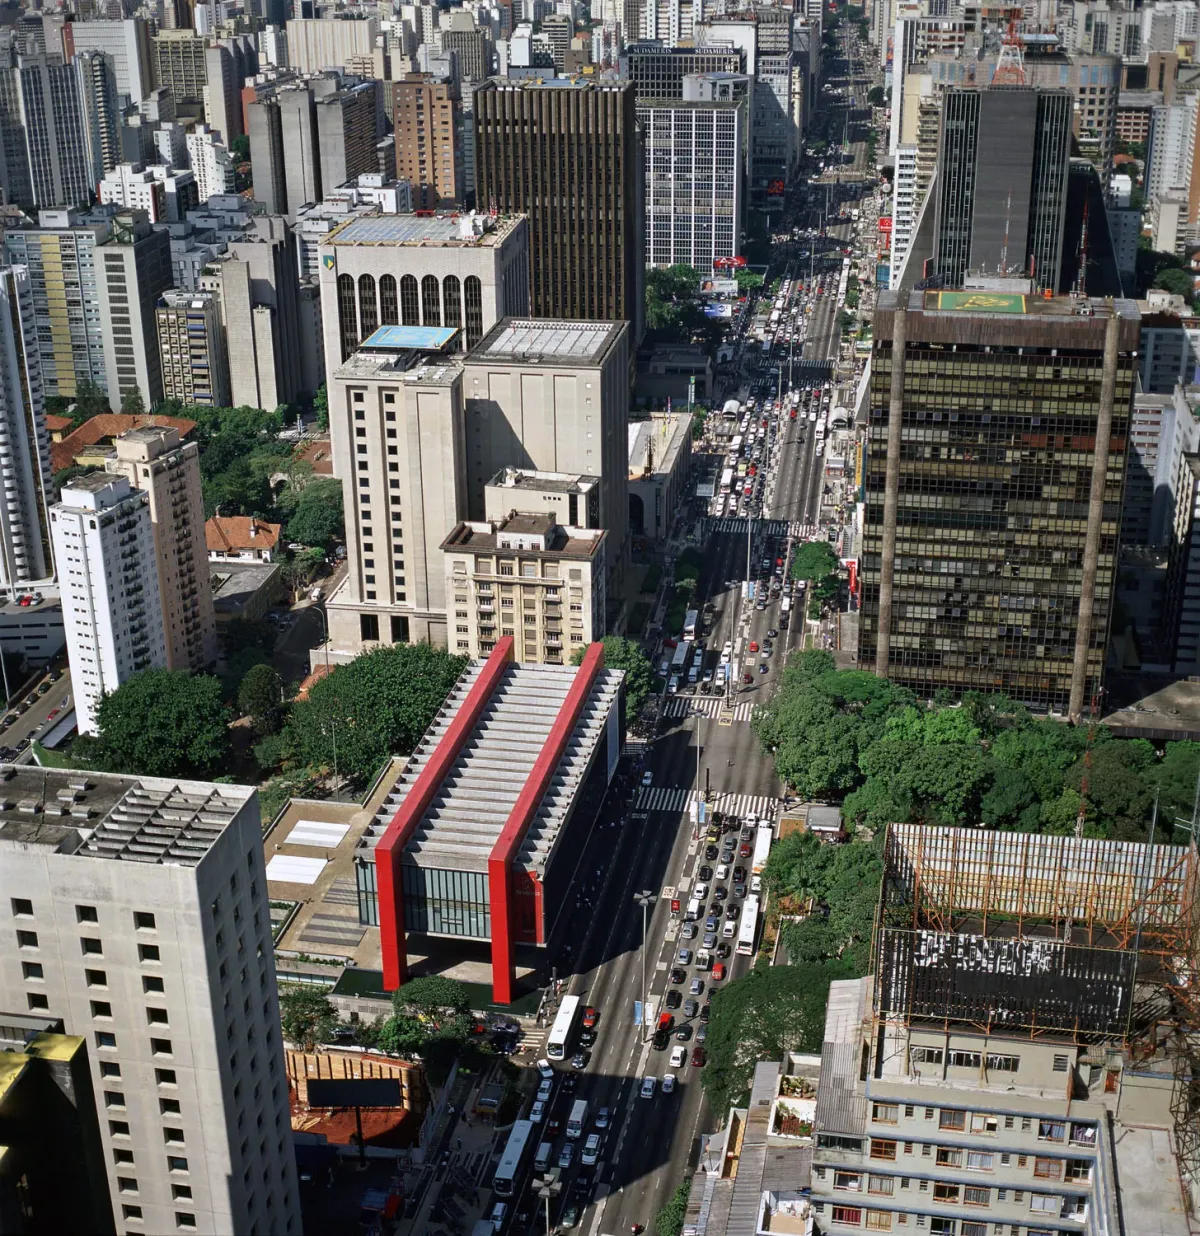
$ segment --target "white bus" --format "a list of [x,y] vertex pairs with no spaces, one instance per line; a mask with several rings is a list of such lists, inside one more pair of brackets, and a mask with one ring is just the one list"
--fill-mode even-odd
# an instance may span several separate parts
[[739,955],[753,955],[757,933],[759,910],[759,898],[755,895],[748,895],[744,900],[740,920],[736,950]]
[[727,495],[730,493],[732,485],[733,471],[732,467],[727,467],[722,471],[720,486],[720,494]]
[[580,997],[568,995],[563,998],[549,1035],[546,1049],[548,1058],[554,1060],[564,1060],[568,1054],[569,1042],[573,1034],[580,1007]]
[[685,616],[683,634],[685,640],[694,640],[696,636],[696,627],[699,620],[699,613],[695,610],[688,610]]
[[535,1139],[533,1122],[527,1119],[519,1119],[514,1122],[509,1138],[493,1179],[493,1189],[498,1196],[506,1198],[514,1196],[517,1189],[525,1158]]

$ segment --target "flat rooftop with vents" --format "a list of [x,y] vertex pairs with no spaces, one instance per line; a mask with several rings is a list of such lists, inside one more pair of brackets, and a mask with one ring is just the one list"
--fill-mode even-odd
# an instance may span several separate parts
[[351,219],[321,239],[322,245],[350,246],[493,247],[499,245],[521,224],[523,216],[490,216],[452,213],[434,215],[412,214],[362,216]]
[[624,672],[604,669],[602,644],[591,644],[580,667],[516,664],[512,638],[504,638],[486,659],[467,668],[379,809],[358,864],[358,885],[377,906],[386,988],[393,991],[407,979],[407,933],[491,942],[493,987],[497,1003],[511,1003],[515,978],[515,945],[548,946],[554,938],[555,925],[571,891],[575,863],[595,816],[580,803],[599,804],[620,753]]
[[503,318],[471,351],[467,360],[507,363],[562,365],[567,364],[590,367],[599,367],[626,327],[624,322],[553,321],[539,319]]

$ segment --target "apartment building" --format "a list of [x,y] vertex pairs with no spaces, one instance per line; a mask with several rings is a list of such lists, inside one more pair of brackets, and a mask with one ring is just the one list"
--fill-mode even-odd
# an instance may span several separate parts
[[461,101],[459,86],[455,81],[425,73],[409,73],[392,85],[395,138],[396,173],[399,178],[411,182],[415,208],[429,211],[440,204],[453,205],[464,200],[464,172]]
[[101,698],[141,669],[166,666],[166,648],[149,495],[130,486],[128,478],[95,471],[75,479],[62,489],[60,501],[50,509],[50,523],[56,568],[59,577],[77,723],[80,735],[96,732],[96,710]]
[[93,184],[101,179],[121,162],[121,120],[114,67],[112,57],[99,51],[76,54],[73,62],[79,81],[79,94],[84,126],[84,135],[90,167],[90,178]]
[[175,104],[199,108],[203,103],[207,84],[206,41],[188,28],[171,29],[162,30],[151,38],[155,86],[169,88]]
[[830,1232],[925,1232],[933,1236],[1108,1236],[1121,1232],[1186,1232],[1181,1153],[1179,1105],[1191,1088],[1190,1067],[1169,1033],[1156,1033],[1154,1009],[1170,990],[1191,993],[1196,976],[1174,962],[1173,949],[1190,947],[1195,848],[892,824],[885,843],[882,902],[871,977],[832,983],[816,1095],[811,1197],[818,1228]]
[[63,28],[64,47],[68,55],[96,50],[112,58],[119,103],[139,106],[153,89],[153,57],[148,22],[142,18],[77,21]]
[[49,504],[52,493],[49,437],[45,417],[45,395],[37,346],[37,326],[32,287],[28,271],[22,267],[0,267],[0,469],[5,481],[4,501],[0,505],[0,588],[13,589],[29,581],[45,579],[54,575],[49,530]]
[[215,622],[205,532],[204,506],[199,467],[199,448],[195,442],[183,442],[177,427],[146,425],[125,431],[114,442],[116,457],[105,462],[107,473],[125,476],[133,487],[148,493],[166,654],[166,668],[197,672],[215,663],[217,652]]
[[562,526],[551,512],[533,513],[514,511],[501,518],[459,523],[441,545],[445,556],[448,650],[475,659],[488,656],[499,638],[513,637],[516,660],[527,663],[568,664],[575,651],[603,637],[605,616],[604,530]]
[[144,212],[151,223],[165,222],[168,217],[166,186],[163,179],[136,163],[121,163],[98,182],[99,201],[105,205],[111,204],[128,209]]
[[0,769],[0,916],[7,942],[0,952],[0,1007],[60,1018],[67,1033],[86,1039],[115,1226],[122,1233],[300,1233],[298,1182],[293,1156],[257,794],[246,786],[16,767]]
[[182,292],[171,289],[164,293],[156,310],[156,320],[165,399],[178,401],[185,406],[229,407],[230,394],[225,339],[218,301],[212,293]]

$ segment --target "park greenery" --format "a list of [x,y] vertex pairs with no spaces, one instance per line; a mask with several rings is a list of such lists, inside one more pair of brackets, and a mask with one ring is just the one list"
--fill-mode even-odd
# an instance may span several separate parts
[[669,637],[676,638],[681,635],[684,627],[687,611],[696,605],[695,599],[704,559],[700,551],[694,547],[689,547],[679,554],[674,563],[674,591],[668,595],[663,625],[664,633]]
[[829,542],[811,541],[800,546],[792,560],[792,575],[794,579],[805,581],[807,585],[808,617],[815,619],[820,618],[822,603],[836,597],[840,586],[838,573],[839,562],[835,549]]
[[654,1219],[654,1236],[680,1236],[684,1225],[691,1186],[690,1176],[684,1179]]
[[712,350],[721,340],[729,329],[728,319],[706,318],[700,290],[703,277],[700,272],[691,266],[678,264],[667,267],[654,268],[646,270],[645,301],[646,343],[675,343],[698,342]]
[[1159,838],[1180,818],[1192,815],[1200,743],[1168,742],[1161,754],[1146,740],[1117,738],[1101,725],[1094,728],[1088,762],[1089,728],[1034,716],[1007,697],[967,692],[958,705],[938,696],[927,706],[906,689],[862,670],[836,670],[830,653],[812,650],[792,655],[773,701],[755,713],[753,726],[784,781],[805,799],[840,803],[847,828],[876,832],[890,822],[972,825],[1015,831],[1067,834],[1074,830],[1081,806],[1080,785],[1087,774],[1084,828],[1086,836],[1145,841],[1155,796],[1159,796]]
[[[630,721],[637,717],[653,686],[652,667],[641,645],[634,640],[609,635],[602,640],[606,668],[625,671],[626,715]],[[581,663],[586,652],[586,646],[576,650],[572,657],[572,663],[577,665]]]

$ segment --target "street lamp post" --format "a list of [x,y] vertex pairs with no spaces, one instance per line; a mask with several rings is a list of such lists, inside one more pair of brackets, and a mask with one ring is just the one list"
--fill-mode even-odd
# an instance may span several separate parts
[[539,1198],[545,1201],[546,1215],[546,1232],[548,1236],[551,1230],[551,1200],[561,1192],[562,1184],[560,1177],[560,1169],[555,1168],[534,1187]]
[[647,998],[646,965],[646,952],[648,933],[648,911],[657,899],[655,894],[650,890],[644,890],[634,895],[635,903],[641,907],[643,920],[643,936],[641,954],[641,995],[643,1008],[641,1040],[645,1042],[645,1028],[648,1023],[649,1002]]

